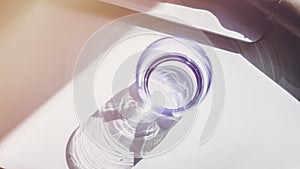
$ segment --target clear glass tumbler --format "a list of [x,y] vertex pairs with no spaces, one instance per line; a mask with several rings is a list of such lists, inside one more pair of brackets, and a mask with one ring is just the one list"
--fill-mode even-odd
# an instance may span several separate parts
[[167,135],[170,130],[175,126],[186,113],[197,113],[197,107],[205,97],[210,87],[212,74],[211,65],[209,59],[204,51],[199,44],[189,39],[168,36],[155,41],[146,48],[140,56],[136,66],[135,82],[129,86],[120,91],[108,101],[84,123],[74,131],[68,143],[66,156],[68,165],[70,169],[117,168],[132,168],[137,162],[151,154],[154,149],[157,148]]

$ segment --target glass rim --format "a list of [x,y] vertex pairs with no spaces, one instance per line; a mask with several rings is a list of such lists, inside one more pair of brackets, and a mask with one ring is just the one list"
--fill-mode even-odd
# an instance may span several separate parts
[[[167,52],[158,55],[147,64],[145,69],[143,66],[144,62],[147,62],[147,58],[150,50],[155,47],[157,43],[168,39],[177,40],[186,40],[181,38],[168,36],[159,39],[150,44],[147,48],[142,54],[138,62],[136,69],[136,86],[139,92],[138,93],[140,97],[146,104],[151,104],[150,108],[156,112],[168,116],[173,116],[173,113],[181,112],[192,107],[198,103],[204,98],[210,87],[211,81],[211,65],[209,60],[204,50],[197,44],[197,50],[193,49],[191,45],[181,44],[192,50],[199,60],[203,68],[200,67],[193,59],[186,55],[182,53],[176,52]],[[153,70],[158,66],[163,63],[167,62],[170,61],[174,61],[179,62],[183,64],[189,68],[193,73],[196,79],[196,91],[193,95],[193,98],[185,105],[174,108],[167,108],[157,104],[153,104],[151,100],[151,96],[148,85],[148,81]],[[208,78],[206,81],[204,78],[206,72]],[[202,86],[207,85],[206,90]]]

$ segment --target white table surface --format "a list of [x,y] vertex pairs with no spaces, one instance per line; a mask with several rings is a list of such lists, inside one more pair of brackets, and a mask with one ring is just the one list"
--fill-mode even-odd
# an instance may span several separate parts
[[[135,168],[247,168],[251,168],[255,167],[275,169],[286,168],[294,169],[300,167],[300,136],[298,131],[300,126],[300,103],[275,83],[239,55],[225,51],[217,50],[225,74],[227,99],[226,100],[226,106],[221,123],[213,137],[205,144],[199,146],[199,133],[195,127],[190,135],[177,147],[171,151],[159,157],[142,160]],[[24,168],[38,169],[41,168],[67,168],[65,158],[65,149],[66,143],[71,133],[79,124],[74,108],[71,83],[69,83],[58,92],[3,140],[0,145],[0,164],[7,168],[13,169]]]

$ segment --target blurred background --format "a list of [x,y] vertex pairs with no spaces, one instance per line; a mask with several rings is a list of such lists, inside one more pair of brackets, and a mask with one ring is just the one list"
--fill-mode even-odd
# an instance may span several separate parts
[[92,33],[108,22],[117,18],[133,13],[133,11],[123,9],[104,3],[93,0],[28,0],[24,1],[16,0],[1,0],[0,3],[0,139],[4,136],[14,127],[33,112],[59,90],[65,84],[71,80],[76,58],[81,48]]

